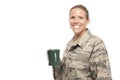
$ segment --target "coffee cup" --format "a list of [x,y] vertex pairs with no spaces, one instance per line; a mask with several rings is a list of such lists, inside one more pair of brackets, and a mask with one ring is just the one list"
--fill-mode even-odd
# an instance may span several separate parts
[[60,65],[60,60],[59,56],[60,54],[60,50],[58,49],[50,49],[48,50],[47,50],[49,62],[49,66],[53,66]]

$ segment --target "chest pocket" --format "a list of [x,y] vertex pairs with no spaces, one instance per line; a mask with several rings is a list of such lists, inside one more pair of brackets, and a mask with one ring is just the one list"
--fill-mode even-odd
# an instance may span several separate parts
[[88,48],[88,47],[83,48],[83,49],[78,46],[77,47],[71,50],[69,50],[68,55],[68,59],[69,59],[71,63],[70,62],[69,67],[74,68],[81,69],[85,69],[89,67],[89,58],[91,54],[92,48]]

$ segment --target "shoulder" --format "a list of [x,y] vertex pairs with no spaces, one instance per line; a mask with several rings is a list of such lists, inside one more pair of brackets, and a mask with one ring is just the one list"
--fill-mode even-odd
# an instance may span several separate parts
[[91,34],[90,42],[91,41],[93,41],[94,49],[96,50],[101,49],[102,50],[106,50],[106,47],[102,39],[99,37],[95,35]]
[[90,32],[90,36],[89,41],[93,42],[94,44],[103,43],[104,43],[102,39],[99,37],[91,33]]

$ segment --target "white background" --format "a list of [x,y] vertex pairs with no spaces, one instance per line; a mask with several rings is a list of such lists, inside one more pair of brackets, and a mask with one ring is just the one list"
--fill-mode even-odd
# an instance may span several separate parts
[[88,8],[90,16],[91,21],[89,25],[87,26],[93,34],[94,34],[102,38],[107,48],[109,55],[110,62],[111,64],[112,76],[114,80],[120,80],[119,76],[120,72],[120,63],[119,65],[120,59],[120,45],[120,35],[119,26],[120,28],[120,23],[119,21],[120,17],[119,0],[0,0],[0,80],[53,80],[52,73],[52,67],[48,65],[47,57],[46,55],[46,51],[51,48],[52,49],[57,48],[61,50],[61,56],[62,56],[66,43],[70,40],[73,35],[72,31],[69,27],[68,17],[69,13],[69,9],[74,5],[78,4],[82,4],[86,6]]

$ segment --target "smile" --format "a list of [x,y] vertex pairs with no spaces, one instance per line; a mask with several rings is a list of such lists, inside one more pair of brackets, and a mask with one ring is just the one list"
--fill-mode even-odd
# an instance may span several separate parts
[[75,30],[76,29],[80,28],[80,26],[74,26]]

